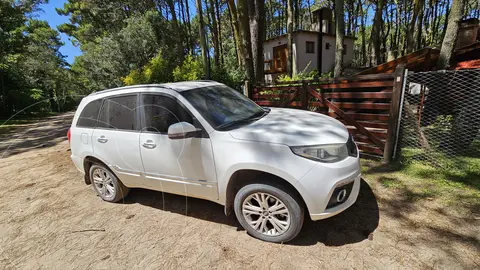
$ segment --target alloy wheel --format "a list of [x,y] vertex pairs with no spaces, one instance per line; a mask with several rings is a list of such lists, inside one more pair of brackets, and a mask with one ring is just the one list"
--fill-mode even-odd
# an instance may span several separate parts
[[104,169],[100,168],[95,168],[95,169],[92,174],[93,182],[96,188],[99,192],[102,198],[107,200],[112,198],[115,197],[115,185],[114,187],[113,179],[109,172]]
[[290,226],[290,212],[284,203],[276,197],[270,194],[259,192],[250,195],[245,199],[242,205],[242,213],[247,222],[253,229],[262,234],[270,236],[277,236],[286,232]]

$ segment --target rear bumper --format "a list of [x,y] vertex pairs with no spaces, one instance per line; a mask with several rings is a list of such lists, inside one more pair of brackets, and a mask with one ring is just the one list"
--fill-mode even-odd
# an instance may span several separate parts
[[75,166],[81,173],[85,173],[83,163],[83,159],[80,157],[72,154],[71,156],[70,156]]
[[[299,190],[305,202],[310,214],[311,220],[318,220],[330,217],[340,213],[355,203],[359,193],[361,177],[360,164],[359,158],[349,157],[343,161],[331,164],[319,163],[315,166],[299,180]],[[336,188],[342,189],[343,186],[350,186],[352,190],[348,190],[348,195],[344,196],[342,200],[337,203],[332,205],[330,199],[338,194],[334,194]],[[353,181],[353,187],[351,184]]]

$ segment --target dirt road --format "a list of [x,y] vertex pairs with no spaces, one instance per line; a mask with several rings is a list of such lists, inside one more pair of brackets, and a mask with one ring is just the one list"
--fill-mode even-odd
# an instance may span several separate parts
[[224,217],[223,207],[211,202],[140,189],[133,190],[123,203],[106,203],[96,196],[91,187],[84,184],[82,176],[74,167],[69,158],[69,146],[65,136],[72,114],[65,114],[0,135],[0,176],[0,268],[51,269],[102,269],[217,268],[293,269],[348,268],[402,268],[471,269],[480,267],[480,253],[478,221],[470,217],[435,211],[435,203],[408,203],[391,192],[383,192],[366,174],[358,202],[344,213],[320,222],[307,221],[297,240],[287,244],[272,244],[259,241],[247,235],[239,226],[234,216]]

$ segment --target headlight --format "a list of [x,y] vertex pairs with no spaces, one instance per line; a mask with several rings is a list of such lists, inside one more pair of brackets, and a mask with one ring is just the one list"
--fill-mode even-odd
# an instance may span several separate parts
[[297,155],[310,159],[326,163],[332,163],[337,162],[343,160],[348,157],[348,150],[346,144],[333,144],[331,145],[305,146],[291,147],[292,151]]

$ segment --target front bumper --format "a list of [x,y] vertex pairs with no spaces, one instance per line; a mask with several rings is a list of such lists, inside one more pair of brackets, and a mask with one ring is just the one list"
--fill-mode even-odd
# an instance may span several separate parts
[[[343,161],[336,163],[329,164],[319,163],[313,167],[310,171],[299,180],[300,188],[300,192],[305,202],[310,214],[311,220],[318,220],[330,217],[340,213],[355,203],[359,193],[361,177],[360,164],[359,158],[349,157]],[[338,195],[340,190],[345,189],[346,196],[342,197],[342,194]],[[341,199],[332,204],[337,198]],[[351,184],[353,181],[353,187]]]

